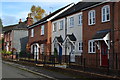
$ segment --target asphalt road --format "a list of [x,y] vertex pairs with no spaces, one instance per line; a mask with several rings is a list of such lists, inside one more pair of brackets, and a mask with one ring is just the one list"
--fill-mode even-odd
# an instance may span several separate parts
[[[40,80],[41,78],[45,78],[44,77],[37,75],[34,74],[20,69],[4,63],[2,65],[2,78],[29,78],[29,79],[32,78],[36,78],[36,80]],[[21,79],[21,80],[22,80],[23,79]]]

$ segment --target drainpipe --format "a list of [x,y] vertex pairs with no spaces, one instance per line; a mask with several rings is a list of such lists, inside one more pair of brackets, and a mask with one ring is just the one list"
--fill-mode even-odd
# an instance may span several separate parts
[[[65,39],[67,36],[67,17],[65,17]],[[67,63],[67,43],[65,43],[65,63]]]
[[113,64],[112,62],[113,65],[111,66],[114,70],[114,54],[115,54],[114,51],[114,42],[115,44],[114,37],[114,1],[112,4],[112,20],[111,18],[112,22],[111,34],[112,44],[112,58]]

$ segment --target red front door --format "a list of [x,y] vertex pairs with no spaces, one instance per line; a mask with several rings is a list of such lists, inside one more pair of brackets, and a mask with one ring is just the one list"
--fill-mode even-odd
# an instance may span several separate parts
[[108,66],[108,48],[105,42],[103,40],[101,43],[101,66]]

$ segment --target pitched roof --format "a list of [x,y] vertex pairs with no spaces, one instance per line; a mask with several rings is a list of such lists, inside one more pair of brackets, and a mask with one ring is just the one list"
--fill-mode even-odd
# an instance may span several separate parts
[[11,30],[20,30],[27,29],[27,26],[26,21],[24,22],[19,23],[21,24],[16,24],[3,27],[2,31],[5,32],[7,32]]
[[59,37],[55,37],[59,43],[63,43],[63,39],[61,35]]
[[73,35],[75,34],[67,34],[67,37],[72,41],[76,41],[77,40],[75,36]]
[[79,12],[83,9],[91,6],[97,4],[101,2],[79,2],[64,12],[59,15],[53,19],[53,21],[57,19],[59,19],[72,14]]
[[13,24],[15,25],[11,25],[3,27],[2,31],[5,32],[9,31],[16,27],[18,24]]
[[74,3],[72,3],[68,5],[59,9],[54,12],[43,18],[37,22],[29,26],[28,28],[32,28],[33,25],[33,27],[37,24],[44,23],[48,20],[47,19],[53,16],[64,9],[72,4]]

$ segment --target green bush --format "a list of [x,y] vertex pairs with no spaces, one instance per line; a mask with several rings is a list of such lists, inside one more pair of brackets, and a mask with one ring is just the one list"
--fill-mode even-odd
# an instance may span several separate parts
[[0,53],[5,54],[6,54],[7,51],[5,50],[1,51]]
[[11,51],[7,51],[7,52],[5,53],[9,55],[13,53]]
[[57,48],[54,48],[54,56],[57,57],[58,55],[58,53]]

